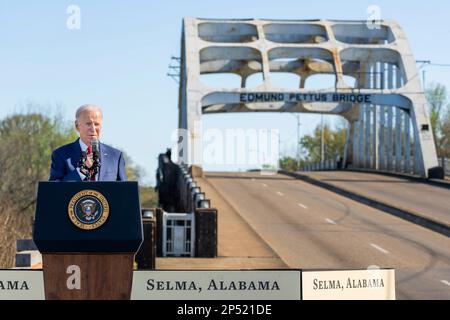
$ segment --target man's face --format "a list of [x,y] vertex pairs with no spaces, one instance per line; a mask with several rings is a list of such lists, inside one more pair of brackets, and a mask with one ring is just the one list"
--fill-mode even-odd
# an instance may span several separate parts
[[79,132],[80,138],[83,142],[87,145],[91,144],[91,141],[98,138],[99,140],[102,126],[102,115],[98,110],[94,109],[86,109],[80,114],[79,118],[75,121],[75,125],[78,132]]

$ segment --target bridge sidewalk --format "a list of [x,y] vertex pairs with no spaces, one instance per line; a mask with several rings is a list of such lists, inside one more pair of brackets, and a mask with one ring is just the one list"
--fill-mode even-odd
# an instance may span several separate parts
[[211,202],[212,207],[218,208],[218,258],[156,258],[156,270],[184,269],[191,270],[201,269],[205,270],[210,269],[228,270],[235,269],[284,269],[288,267],[281,259],[237,212],[220,194],[207,180],[201,177],[195,177],[196,181]]

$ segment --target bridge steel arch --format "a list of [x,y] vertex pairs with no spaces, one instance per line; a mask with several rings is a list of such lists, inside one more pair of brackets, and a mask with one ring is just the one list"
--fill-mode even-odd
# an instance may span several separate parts
[[[350,167],[417,174],[427,178],[431,169],[438,167],[438,161],[428,114],[426,100],[414,58],[406,37],[400,26],[395,21],[381,21],[379,25],[367,25],[365,21],[314,20],[264,20],[260,19],[228,20],[184,18],[182,30],[179,101],[179,129],[187,129],[190,143],[184,147],[186,163],[201,165],[201,135],[197,129],[203,114],[231,112],[269,112],[316,113],[340,115],[348,121],[345,161]],[[202,81],[201,76],[208,74],[234,74],[240,77],[240,83],[234,88],[216,88]],[[312,90],[306,88],[309,80],[316,75],[327,75],[334,80],[330,87]],[[277,73],[299,76],[298,83],[294,89],[277,85],[272,80]],[[248,87],[248,78],[257,74],[261,75],[263,80],[257,87]]]

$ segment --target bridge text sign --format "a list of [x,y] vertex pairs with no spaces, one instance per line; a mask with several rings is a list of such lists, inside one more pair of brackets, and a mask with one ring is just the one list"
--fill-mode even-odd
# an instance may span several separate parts
[[241,103],[256,103],[263,102],[261,103],[274,102],[310,102],[333,103],[362,103],[371,104],[373,99],[371,94],[347,93],[294,93],[260,92],[248,92],[246,93],[240,93],[239,97]]

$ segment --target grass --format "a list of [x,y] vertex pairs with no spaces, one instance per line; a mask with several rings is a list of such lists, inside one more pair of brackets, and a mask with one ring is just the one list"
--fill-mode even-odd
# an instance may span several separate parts
[[140,196],[141,208],[148,208],[157,207],[158,205],[158,195],[157,191],[154,190],[154,187],[140,187]]

